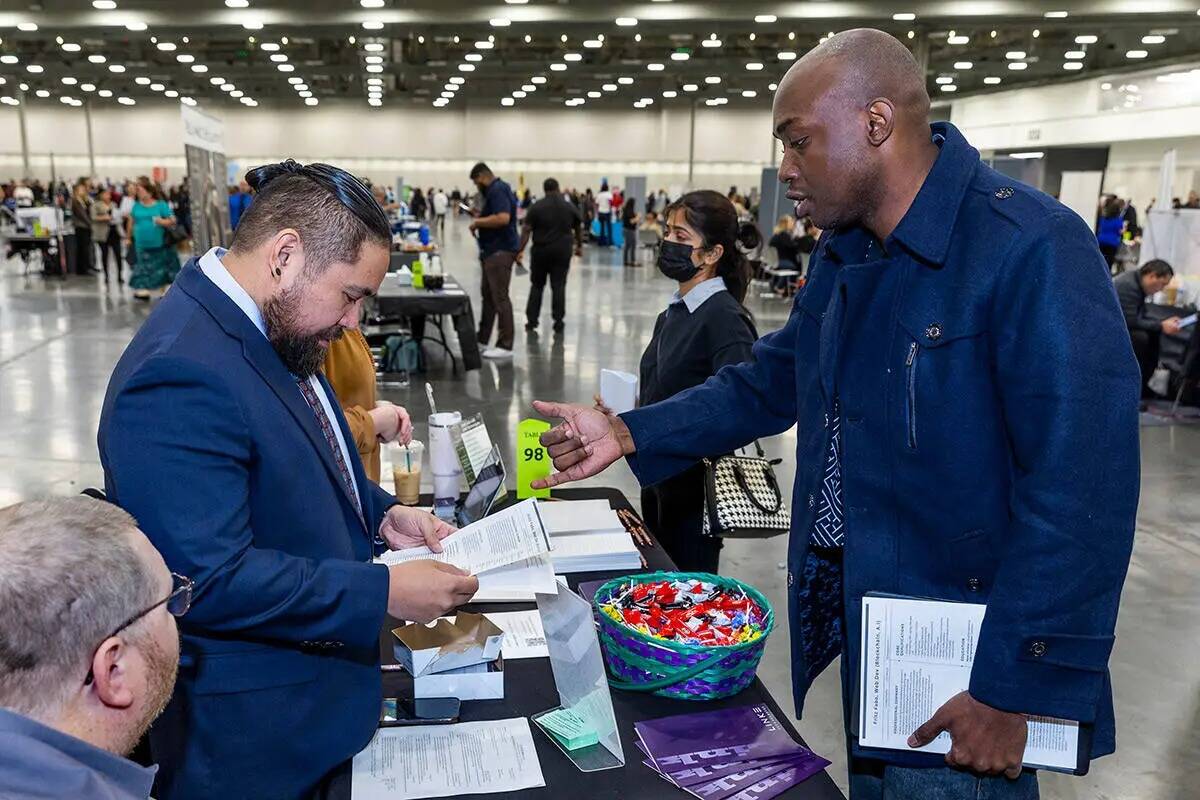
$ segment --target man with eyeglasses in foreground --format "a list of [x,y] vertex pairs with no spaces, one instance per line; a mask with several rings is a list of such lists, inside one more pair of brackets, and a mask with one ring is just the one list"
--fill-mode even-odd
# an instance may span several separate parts
[[18,503],[0,510],[0,652],[0,797],[33,800],[70,797],[74,800],[143,800],[149,797],[156,770],[124,759],[171,697],[177,671],[179,640],[175,619],[190,607],[192,581],[172,573],[129,514],[114,505],[84,497]]

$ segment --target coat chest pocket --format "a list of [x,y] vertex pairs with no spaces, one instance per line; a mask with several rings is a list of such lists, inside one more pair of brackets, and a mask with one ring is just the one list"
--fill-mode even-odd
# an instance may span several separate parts
[[962,402],[970,396],[977,376],[987,371],[987,363],[981,350],[986,321],[981,312],[969,306],[959,307],[924,305],[903,310],[899,316],[901,332],[897,338],[900,363],[901,388],[898,394],[903,408],[903,439],[908,450],[917,450],[922,440],[923,421],[938,418],[948,405]]

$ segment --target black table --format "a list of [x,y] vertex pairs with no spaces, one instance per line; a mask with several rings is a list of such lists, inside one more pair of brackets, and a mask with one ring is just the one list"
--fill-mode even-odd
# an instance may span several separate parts
[[[431,341],[441,346],[453,357],[442,324],[444,316],[451,316],[465,370],[479,369],[482,365],[478,343],[473,309],[470,297],[455,278],[447,273],[444,277],[446,287],[436,291],[399,285],[393,275],[389,274],[384,280],[373,300],[377,316],[387,319],[406,317],[411,321],[413,336],[419,341]],[[425,317],[434,317],[438,338],[426,337],[424,331]]]
[[[502,799],[566,797],[593,800],[666,800],[690,798],[684,791],[672,788],[641,762],[633,725],[634,721],[759,703],[766,704],[796,741],[802,741],[788,718],[759,679],[733,698],[695,703],[640,693],[612,690],[611,694],[626,762],[623,768],[587,773],[580,772],[532,722],[533,736],[546,787],[482,796]],[[549,659],[521,659],[505,663],[505,698],[501,700],[463,702],[462,721],[470,721],[526,717],[560,705]],[[778,797],[782,800],[843,800],[843,796],[827,773],[821,772]],[[566,489],[554,491],[554,496],[566,500],[607,499],[613,508],[633,509],[626,498],[616,489]],[[331,778],[322,797],[326,800],[350,800],[350,764],[346,764]],[[412,679],[401,670],[384,672],[385,696],[412,696]],[[674,570],[674,565],[660,547],[641,549],[650,570]],[[480,612],[535,609],[535,603],[483,603],[466,605],[465,610]],[[572,591],[581,583],[623,575],[617,571],[567,574]],[[381,634],[381,655],[393,663],[390,630],[402,623],[389,617]],[[841,741],[826,746],[840,747]]]

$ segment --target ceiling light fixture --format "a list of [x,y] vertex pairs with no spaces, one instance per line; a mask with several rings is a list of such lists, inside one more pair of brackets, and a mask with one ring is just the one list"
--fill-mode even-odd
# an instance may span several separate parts
[[530,92],[535,92],[537,87],[532,84],[523,84],[521,87],[523,91]]
[[131,106],[136,104],[136,101],[128,97],[123,96],[118,98],[118,102],[123,105]]
[[1069,71],[1073,71],[1082,70],[1084,65],[1080,62],[1076,61],[1068,62],[1063,64],[1063,69]]
[[[153,83],[149,85],[151,90],[157,92],[161,92],[165,90],[165,85],[160,83]],[[233,89],[232,85],[230,88]]]
[[314,97],[310,97],[304,99],[305,105],[310,106],[317,106],[320,102]]
[[104,55],[98,54],[93,54],[88,56],[88,62],[95,64],[100,64],[104,63],[108,60]]
[[225,0],[225,6],[229,8],[233,8],[237,9],[242,8],[247,8],[249,4],[248,0]]
[[151,79],[147,77],[143,76],[139,76],[135,78],[135,83],[138,85],[147,86],[151,83]]
[[67,52],[78,52],[81,50],[81,46],[76,43],[64,42],[62,45],[62,49]]
[[260,20],[256,19],[247,19],[241,23],[243,28],[247,30],[260,30],[264,27],[264,23]]
[[777,55],[777,59],[781,61],[794,61],[797,57],[797,53],[793,51],[780,51]]
[[100,10],[115,10],[117,7],[115,0],[93,0],[92,3],[93,8]]
[[145,22],[137,21],[126,22],[125,25],[126,29],[132,32],[138,32],[145,31],[148,27]]
[[382,30],[385,24],[381,21],[373,20],[369,20],[362,23],[362,28],[365,30]]
[[1068,17],[1069,15],[1068,11],[1062,10],[1057,11],[1048,11],[1044,13],[1044,17],[1048,19],[1063,19]]
[[1075,44],[1093,44],[1098,41],[1098,37],[1095,35],[1079,35],[1074,38]]
[[281,53],[275,53],[270,56],[270,61],[277,63],[283,63],[288,61],[288,55]]
[[567,53],[563,55],[563,59],[568,62],[578,62],[582,61],[583,57],[580,53]]
[[168,52],[174,51],[178,48],[173,42],[163,41],[156,44],[157,49],[161,51]]
[[195,62],[195,56],[188,54],[180,54],[176,56],[176,58],[178,63],[185,64],[189,64]]
[[895,21],[912,21],[916,19],[916,14],[911,12],[900,12],[892,14],[892,19]]
[[722,46],[722,41],[714,37],[710,37],[709,39],[702,40],[701,45],[707,48],[718,48]]
[[1006,59],[1011,60],[1021,60],[1025,59],[1027,55],[1025,51],[1008,51],[1005,55]]
[[547,78],[543,76],[535,76],[531,78],[531,83],[539,85],[545,84],[547,82]]
[[969,70],[973,68],[973,62],[967,61],[960,61],[954,63],[954,68],[957,70]]
[[722,79],[720,76],[709,76],[705,78],[705,83],[711,85],[716,85],[721,83]]
[[677,97],[678,93],[674,90],[665,90],[661,95],[665,98],[671,99]]
[[745,66],[748,71],[759,71],[763,70],[764,66],[761,62],[748,62]]
[[621,85],[632,85],[634,82],[634,78],[626,76],[622,76],[617,79],[617,83]]
[[1084,51],[1074,50],[1072,51],[1068,51],[1064,53],[1064,58],[1071,60],[1081,60],[1085,58],[1086,54]]
[[1012,62],[1008,64],[1008,69],[1016,71],[1019,71],[1027,69],[1028,65],[1026,62]]
[[475,65],[468,63],[458,64],[458,70],[464,72],[471,72],[475,71]]
[[688,92],[694,92],[698,90],[699,86],[694,83],[689,83],[682,86],[683,91]]
[[18,31],[27,32],[36,32],[38,28],[37,24],[32,22],[23,22],[17,24]]
[[583,47],[590,49],[597,49],[603,47],[603,42],[598,39],[588,39],[583,42]]
[[966,35],[952,35],[947,38],[948,45],[965,45],[969,43],[970,37]]
[[89,83],[85,83],[80,85],[80,89],[85,92],[94,92],[96,89],[96,85]]
[[619,17],[615,19],[615,25],[622,27],[632,27],[638,24],[637,18],[631,17]]
[[513,98],[522,99],[526,97],[526,92],[519,90],[517,90],[512,93]]
[[656,72],[665,70],[665,64],[655,62],[647,64],[647,70]]
[[618,85],[611,83],[607,83],[602,85],[602,90],[606,92],[613,92],[618,90]]
[[684,51],[678,51],[671,53],[670,58],[675,61],[680,61],[680,62],[689,60],[690,54]]
[[[282,63],[277,65],[277,69],[281,72],[285,72],[286,73],[295,71],[295,66],[291,64],[286,63]],[[368,71],[373,71],[371,67],[367,66]]]
[[1166,40],[1164,35],[1151,34],[1142,37],[1141,42],[1147,45],[1163,44]]
[[1139,49],[1132,50],[1128,50],[1125,55],[1127,59],[1145,59],[1148,55],[1148,51]]
[[549,65],[550,70],[558,72],[565,71],[567,70],[567,65],[563,63],[553,63]]
[[75,77],[69,76],[65,76],[61,78],[61,82],[65,85],[71,86],[75,85],[79,82]]
[[497,18],[493,18],[489,20],[489,24],[493,27],[509,27],[511,24],[511,20],[506,17],[499,17]]
[[384,0],[360,0],[360,4],[363,8],[372,9],[382,8],[385,4]]
[[757,92],[754,90],[744,90],[742,93],[742,97],[747,99],[751,98],[755,98],[757,96]]
[[35,64],[31,64],[26,66],[26,70],[30,73],[35,74],[39,74],[43,72],[44,68],[40,65]]
[[47,98],[50,96],[50,92],[46,90],[37,90],[35,93],[36,96],[40,98]]
[[169,90],[165,91],[164,95],[169,98],[178,98],[179,96],[178,91],[173,90]]
[[951,84],[954,82],[954,78],[950,76],[939,76],[935,79],[935,83],[940,85],[947,84]]
[[198,74],[202,74],[208,72],[208,66],[201,64],[193,64],[191,67],[191,71]]

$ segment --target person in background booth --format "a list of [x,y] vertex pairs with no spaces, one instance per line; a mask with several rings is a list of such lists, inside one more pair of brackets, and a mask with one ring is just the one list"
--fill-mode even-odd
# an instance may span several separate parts
[[1165,288],[1174,276],[1173,268],[1166,261],[1155,259],[1145,263],[1137,270],[1124,272],[1115,277],[1113,282],[1141,373],[1142,399],[1150,399],[1158,397],[1149,387],[1149,382],[1158,365],[1162,333],[1175,336],[1180,330],[1178,316],[1158,321],[1147,316],[1145,306],[1147,299]]
[[[659,271],[679,284],[666,309],[657,318],[651,338],[641,357],[639,376],[639,406],[650,406],[703,383],[724,367],[753,360],[751,349],[758,335],[752,317],[743,304],[751,277],[751,267],[739,249],[737,214],[732,203],[718,192],[703,190],[688,193],[665,211],[666,232],[658,258]],[[722,540],[702,535],[705,472],[702,464],[697,462],[673,476],[643,489],[641,497],[642,515],[680,570],[717,573]],[[598,395],[594,398],[596,407],[609,414]]]
[[130,285],[134,290],[134,298],[148,302],[152,293],[171,284],[179,270],[179,259],[173,247],[168,245],[164,231],[175,224],[176,220],[167,202],[163,199],[160,187],[147,177],[143,176],[137,179],[136,185],[137,201],[133,205],[129,215],[136,258],[131,274]]

